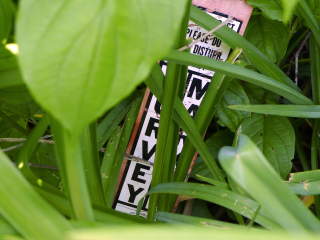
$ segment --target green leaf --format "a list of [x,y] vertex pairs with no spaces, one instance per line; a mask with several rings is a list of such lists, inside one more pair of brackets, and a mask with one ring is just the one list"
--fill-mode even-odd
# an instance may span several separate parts
[[306,1],[308,5],[312,11],[314,16],[319,24],[320,24],[320,2],[318,1],[310,0],[306,0]]
[[293,193],[304,196],[319,195],[320,193],[320,181],[313,181],[309,182],[307,181],[305,182],[298,182],[300,183],[294,182],[290,182],[286,183]]
[[250,104],[257,104],[265,102],[269,104],[272,104],[279,103],[280,99],[280,95],[274,93],[270,91],[264,89],[256,85],[249,83],[244,82],[242,85],[243,88],[250,101]]
[[182,64],[184,64],[215,71],[223,74],[249,82],[269,90],[283,96],[289,100],[297,104],[313,104],[313,102],[305,96],[298,91],[296,91],[284,84],[279,81],[258,73],[244,68],[209,58],[183,52],[176,51],[172,50],[166,57],[166,60],[171,61]]
[[244,120],[239,127],[238,131],[249,136],[252,140],[263,153],[265,155],[269,162],[280,175],[283,179],[287,176],[291,170],[292,166],[291,160],[293,159],[295,150],[295,135],[294,130],[290,122],[287,118],[283,117],[273,116],[267,116],[256,114],[251,117]]
[[32,100],[31,97],[23,82],[19,67],[18,66],[16,56],[14,55],[7,49],[3,46],[0,45],[0,100],[13,104]]
[[0,44],[5,44],[8,37],[12,29],[14,14],[14,9],[13,4],[11,0],[4,0],[0,1]]
[[58,188],[59,184],[61,180],[60,174],[58,170],[54,170],[49,167],[57,168],[57,161],[56,156],[54,150],[54,146],[51,144],[46,143],[42,143],[40,144],[39,144],[34,155],[30,160],[30,162],[35,164],[39,164],[39,167],[31,167],[32,172],[40,179],[56,188]]
[[[210,228],[214,230],[224,229],[228,229],[230,233],[231,229],[239,231],[243,231],[248,232],[248,228],[243,226],[226,222],[222,221],[213,220],[213,219],[194,217],[179,214],[175,214],[166,212],[158,212],[155,214],[156,220],[163,222],[175,224],[188,224],[188,227],[195,226],[201,226],[205,228]],[[262,235],[266,232],[261,229],[251,229],[250,232],[253,231],[259,231]]]
[[[119,228],[105,228],[83,229],[70,232],[67,239],[74,240],[92,239],[99,240],[106,239],[106,236],[111,239],[132,239],[134,240],[141,239],[142,235],[144,239],[162,240],[164,239],[168,240],[181,239],[210,239],[229,240],[233,239],[242,240],[283,240],[301,240],[300,234],[290,234],[280,231],[273,232],[267,231],[262,232],[260,231],[243,231],[233,231],[225,228],[212,230],[211,228],[185,226],[175,225],[174,226],[162,224],[158,226],[150,225],[152,226],[134,226]],[[308,240],[319,240],[319,235],[317,234],[308,234]]]
[[320,118],[320,106],[318,105],[312,105],[314,106],[306,105],[254,105],[246,106],[242,105],[238,105],[236,106],[230,106],[230,108],[243,111],[256,112],[254,113],[267,114],[274,115],[291,117],[306,118]]
[[286,39],[289,34],[289,29],[281,22],[275,20],[271,20],[261,15],[251,17],[246,30],[245,34],[245,38],[259,49],[263,53],[273,62],[276,62],[280,53],[282,47],[285,43]]
[[309,231],[318,232],[320,231],[320,223],[313,214],[304,205],[300,200],[288,187],[281,179],[274,169],[249,137],[242,134],[240,134],[237,148],[227,147],[222,148],[219,154],[219,161],[225,171],[254,199],[261,204],[261,206],[272,218],[275,221],[288,231],[298,232],[307,236],[309,236]]
[[20,9],[17,27],[17,40],[20,48],[19,59],[25,81],[36,101],[64,125],[66,129],[79,134],[85,126],[130,94],[145,78],[156,61],[166,55],[172,44],[178,31],[187,2],[183,0],[170,1],[143,0],[137,2],[133,0],[110,0],[106,1],[94,0],[58,0],[54,2],[27,0],[20,2]]
[[18,170],[4,154],[0,151],[0,176],[1,180],[0,195],[1,195],[0,202],[0,211],[2,216],[26,239],[63,239],[63,235],[66,230],[70,229],[70,226],[66,219],[47,203],[44,199],[39,196]]
[[250,117],[252,115],[248,112],[243,112],[231,110],[231,112],[229,107],[228,106],[238,103],[238,104],[249,105],[250,103],[248,98],[238,80],[234,79],[229,85],[229,86],[223,96],[217,108],[217,115],[219,118],[219,120],[233,132],[235,132],[241,122],[246,118]]
[[33,101],[27,101],[29,102],[24,102],[16,104],[4,103],[1,104],[0,109],[4,110],[4,111],[14,115],[22,117],[26,119],[33,118],[37,117],[36,114],[42,114],[44,113],[40,106],[35,102]]
[[267,0],[269,1],[261,0],[247,0],[247,3],[252,6],[254,7],[258,7],[262,11],[262,15],[272,20],[276,20],[281,21],[283,20],[283,8],[281,4],[276,0]]
[[320,170],[313,170],[309,171],[293,173],[290,174],[290,178],[289,181],[291,182],[295,182],[308,181],[306,182],[313,181],[319,181],[320,179]]
[[[0,138],[22,138],[26,136],[16,129],[11,125],[2,119],[0,117]],[[6,142],[0,142],[0,148],[5,149],[13,146],[18,144],[20,143]],[[24,127],[25,123],[24,119],[17,116],[12,116],[12,119],[18,124],[22,127]],[[16,150],[12,150],[12,151],[7,152],[7,154],[11,159],[15,159],[17,152]]]
[[[223,188],[207,185],[194,183],[176,182],[174,183],[166,183],[160,184],[150,190],[147,194],[160,193],[171,193],[184,195],[205,200],[225,207],[246,217],[251,219],[255,214],[255,213],[258,208],[259,204],[251,199],[244,196]],[[256,222],[269,229],[273,229],[274,230],[279,229],[279,226],[262,214],[260,211],[256,219]]]
[[[207,140],[206,139],[206,144],[211,154],[214,159],[217,159],[219,150],[224,146],[229,146],[233,143],[234,134],[228,130],[221,130],[216,133]],[[200,155],[196,160],[194,164],[193,168],[190,174],[190,177],[196,178],[196,174],[213,179],[215,179],[214,178],[209,169],[204,161]]]
[[295,8],[297,3],[302,0],[281,0],[284,10],[283,18],[285,22],[288,22],[289,21],[292,14]]

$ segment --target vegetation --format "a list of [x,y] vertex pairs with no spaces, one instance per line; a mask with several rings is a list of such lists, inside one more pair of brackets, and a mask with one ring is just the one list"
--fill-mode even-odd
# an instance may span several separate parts
[[[22,1],[0,0],[0,141],[0,239],[86,239],[125,238],[205,238],[214,237],[218,239],[283,239],[318,238],[320,230],[320,174],[318,168],[319,159],[320,105],[320,1],[306,0],[247,0],[254,9],[244,38],[225,25],[213,34],[234,49],[226,63],[177,50],[186,44],[185,33],[190,19],[209,31],[221,23],[192,5],[190,0],[139,0],[111,0],[107,1],[91,0]],[[147,219],[118,212],[111,209],[121,164],[146,86],[162,104],[155,163]],[[181,100],[185,86],[186,66],[195,66],[216,72],[194,119],[190,117]],[[175,169],[177,139],[180,127],[187,133],[187,138]],[[196,150],[200,154],[191,173],[189,182],[184,182],[191,162]],[[165,77],[157,63],[159,59],[167,61],[168,70]],[[171,213],[179,193],[184,198],[175,214]],[[190,216],[180,214],[191,205]],[[205,141],[201,138],[206,132]]]

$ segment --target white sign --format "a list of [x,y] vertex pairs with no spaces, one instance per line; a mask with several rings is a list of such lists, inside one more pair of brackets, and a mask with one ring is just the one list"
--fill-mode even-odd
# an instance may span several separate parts
[[[152,93],[150,94],[141,121],[138,132],[132,147],[131,154],[135,157],[142,159],[146,162],[144,163],[133,161],[128,161],[127,165],[122,178],[117,195],[116,195],[113,207],[119,211],[134,215],[136,212],[137,205],[141,198],[143,198],[150,188],[152,176],[152,172],[158,133],[161,104]],[[183,100],[184,105],[192,117],[194,117],[208,87],[214,72],[205,69],[201,69],[193,67],[189,67],[187,76],[186,89]],[[226,61],[230,51],[230,47],[225,44],[218,38],[213,35],[210,35],[195,45],[191,49],[191,53],[223,61]],[[187,38],[191,37],[195,40],[208,32],[191,21],[189,21],[189,25],[187,33]],[[235,19],[227,25],[238,33],[243,22]],[[178,157],[182,149],[183,145],[186,138],[186,134],[182,131],[180,134],[179,143],[177,151]],[[209,14],[219,20],[224,21],[229,17],[220,13],[214,12]],[[148,202],[148,196],[144,201],[141,216],[146,217]],[[166,63],[162,62],[161,64],[163,72],[166,73]]]

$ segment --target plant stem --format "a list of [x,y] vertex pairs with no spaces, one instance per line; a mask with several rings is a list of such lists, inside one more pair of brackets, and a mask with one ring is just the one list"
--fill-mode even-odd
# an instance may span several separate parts
[[86,181],[84,166],[79,143],[77,135],[72,134],[67,130],[56,120],[51,117],[51,125],[54,135],[56,152],[61,174],[63,179],[64,189],[70,202],[70,206],[72,210],[72,217],[77,220],[82,221],[94,221],[94,217],[91,204],[89,192]]
[[85,128],[80,138],[80,143],[82,151],[81,151],[84,162],[84,166],[86,177],[88,187],[90,195],[91,203],[101,206],[106,206],[106,201],[103,190],[101,177],[100,170],[100,162],[98,154],[97,145],[97,130],[96,121]]

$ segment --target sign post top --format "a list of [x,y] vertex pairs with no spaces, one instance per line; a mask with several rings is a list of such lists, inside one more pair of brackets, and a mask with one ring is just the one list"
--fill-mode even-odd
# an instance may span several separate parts
[[213,12],[215,11],[223,13],[229,15],[238,19],[242,21],[242,26],[239,32],[240,35],[243,35],[247,25],[253,8],[252,7],[248,5],[246,0],[227,0],[229,1],[223,0],[193,0],[192,3],[193,4],[197,6],[201,6],[207,8],[207,12]]

